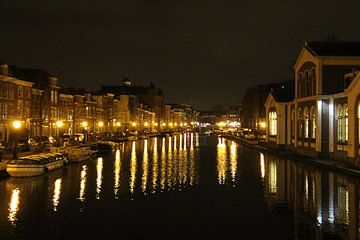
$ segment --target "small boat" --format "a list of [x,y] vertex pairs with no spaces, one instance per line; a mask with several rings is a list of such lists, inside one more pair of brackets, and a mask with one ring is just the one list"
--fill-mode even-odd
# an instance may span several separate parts
[[96,151],[91,149],[90,146],[86,145],[82,145],[80,146],[70,147],[65,150],[68,154],[68,158],[70,162],[78,162],[83,161],[88,159],[96,153]]
[[113,148],[111,144],[110,143],[102,142],[97,142],[99,143],[92,144],[90,147],[90,149],[94,151],[98,154],[106,154],[112,152],[112,148]]
[[126,139],[129,141],[133,141],[138,140],[138,137],[136,136],[130,136]]
[[54,169],[62,168],[67,161],[67,154],[61,153],[43,153],[37,154],[18,158],[19,159],[10,160],[7,164],[6,170],[10,176],[15,177],[29,177],[41,175],[49,171],[56,170]]

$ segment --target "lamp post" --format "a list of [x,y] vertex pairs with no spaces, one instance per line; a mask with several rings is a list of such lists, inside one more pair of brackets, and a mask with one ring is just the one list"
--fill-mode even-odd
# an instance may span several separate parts
[[60,131],[63,126],[63,121],[58,120],[57,122],[56,120],[56,124],[57,130],[56,128],[57,132],[57,144],[61,145],[60,144]]
[[88,123],[85,121],[81,123],[82,127],[83,127],[83,131],[84,137],[83,142],[86,143],[87,139],[87,129]]
[[13,122],[13,127],[15,131],[14,132],[14,142],[13,155],[13,159],[17,159],[17,130],[20,129],[22,124],[21,121],[16,120],[14,121]]

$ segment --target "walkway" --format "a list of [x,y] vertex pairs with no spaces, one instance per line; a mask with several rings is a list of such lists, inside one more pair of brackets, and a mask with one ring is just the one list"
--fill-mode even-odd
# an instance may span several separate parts
[[350,163],[338,160],[325,159],[313,158],[297,154],[296,152],[290,150],[276,149],[265,146],[261,141],[257,144],[249,144],[246,140],[236,136],[228,135],[221,135],[224,137],[230,139],[235,140],[247,146],[248,147],[256,149],[261,152],[267,152],[286,158],[297,161],[300,161],[312,165],[328,169],[333,171],[351,175],[358,177],[360,177],[360,168],[355,166]]

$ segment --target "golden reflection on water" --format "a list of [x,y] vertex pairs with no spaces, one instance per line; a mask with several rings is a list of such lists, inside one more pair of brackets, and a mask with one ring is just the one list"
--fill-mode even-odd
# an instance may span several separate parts
[[153,163],[152,184],[152,191],[154,194],[157,186],[158,172],[158,157],[157,140],[159,138],[154,138],[153,155]]
[[166,171],[166,155],[165,142],[165,138],[162,139],[161,156],[161,161],[160,184],[162,190],[166,189],[165,188]]
[[227,150],[226,145],[223,138],[218,138],[217,151],[217,166],[218,178],[218,182],[221,186],[221,184],[225,184],[226,180],[227,164]]
[[79,200],[83,202],[84,202],[86,198],[85,197],[86,181],[87,170],[87,166],[83,164],[82,169],[80,176],[80,185]]
[[131,157],[130,162],[130,192],[133,193],[134,193],[135,183],[136,179],[137,165],[136,148],[136,143],[134,140],[132,143]]
[[261,177],[264,181],[265,175],[265,161],[264,154],[260,152],[260,165]]
[[230,160],[231,178],[233,183],[235,183],[236,178],[237,166],[237,145],[233,140],[230,149]]
[[190,184],[191,186],[194,185],[195,179],[195,161],[194,144],[194,135],[195,134],[191,133],[190,138],[190,151],[189,155],[190,165]]
[[19,210],[20,200],[20,190],[17,188],[16,188],[12,190],[12,193],[9,205],[9,210],[8,221],[9,219],[10,223],[15,224],[15,222],[17,219],[17,217],[16,216]]
[[269,192],[272,193],[277,193],[277,166],[275,161],[270,161],[269,164]]
[[166,165],[167,163],[166,176],[166,180],[167,186],[172,186],[172,180],[173,162],[173,158],[172,153],[173,155],[172,148],[172,137],[169,137],[168,140],[169,141],[168,144],[169,144],[168,149],[167,156],[167,160]]
[[143,157],[142,170],[142,192],[144,193],[146,192],[147,184],[149,166],[148,161],[148,148],[147,150],[148,141],[146,138],[144,141]]
[[118,195],[120,187],[120,180],[121,162],[120,149],[117,149],[115,153],[115,158],[114,175],[114,193],[116,200],[118,197]]
[[101,190],[102,186],[103,172],[103,158],[101,157],[100,156],[97,160],[96,168],[97,172],[96,185],[96,199],[100,199]]
[[55,181],[54,186],[53,203],[53,209],[56,213],[57,210],[57,207],[59,204],[61,190],[62,180],[63,179],[59,178]]

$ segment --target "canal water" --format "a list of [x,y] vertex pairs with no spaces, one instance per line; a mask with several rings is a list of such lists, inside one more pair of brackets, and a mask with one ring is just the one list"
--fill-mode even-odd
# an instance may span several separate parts
[[211,136],[189,133],[163,138],[153,138],[119,144],[113,153],[79,163],[69,165],[65,168],[42,176],[22,179],[10,178],[0,181],[0,239],[178,239],[281,239],[359,239],[359,179],[324,170],[308,165],[288,160],[247,148],[233,141]]

